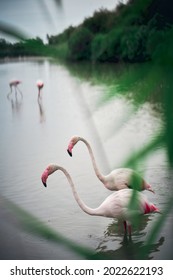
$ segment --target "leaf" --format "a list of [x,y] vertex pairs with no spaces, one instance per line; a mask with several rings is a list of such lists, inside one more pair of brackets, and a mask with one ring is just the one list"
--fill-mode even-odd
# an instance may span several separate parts
[[29,38],[27,34],[23,31],[18,29],[18,28],[11,25],[3,22],[1,20],[0,22],[0,32],[5,33],[7,35],[9,35],[17,39],[24,40],[28,38]]

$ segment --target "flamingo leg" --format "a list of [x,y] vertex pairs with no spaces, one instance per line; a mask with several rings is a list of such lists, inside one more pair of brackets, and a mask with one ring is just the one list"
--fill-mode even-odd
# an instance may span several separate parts
[[40,98],[40,87],[38,90],[38,98]]
[[127,225],[126,221],[123,222],[124,226],[124,231],[127,232]]
[[129,223],[128,228],[128,232],[130,237],[131,236],[132,228],[131,230],[131,225]]
[[20,93],[21,97],[23,97],[23,95],[20,89],[16,86],[16,90]]
[[12,93],[12,86],[10,86],[10,91],[7,96],[8,99],[9,97]]
[[17,86],[15,86],[15,96],[17,99]]
[[129,235],[130,236],[131,236],[132,228],[131,230],[131,225],[129,224],[125,221],[123,222],[124,226],[124,230],[126,234],[128,231]]

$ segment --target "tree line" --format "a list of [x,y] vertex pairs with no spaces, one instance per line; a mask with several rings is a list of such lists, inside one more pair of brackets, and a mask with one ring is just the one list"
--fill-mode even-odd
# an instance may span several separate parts
[[173,13],[171,0],[129,0],[127,4],[120,2],[116,8],[111,11],[102,8],[94,13],[91,17],[85,18],[83,22],[77,27],[70,26],[63,32],[55,36],[47,36],[48,43],[44,44],[40,38],[26,40],[13,44],[8,43],[3,39],[0,40],[0,57],[11,56],[44,55],[46,54],[72,61],[80,61],[84,60],[94,62],[143,62],[154,59],[172,59],[171,49],[173,42],[172,36],[173,32]]

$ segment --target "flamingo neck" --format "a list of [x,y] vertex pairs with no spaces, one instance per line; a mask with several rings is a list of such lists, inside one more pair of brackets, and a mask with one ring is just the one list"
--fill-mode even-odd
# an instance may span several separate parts
[[80,137],[79,140],[80,141],[84,142],[87,147],[88,151],[89,151],[89,155],[90,155],[94,170],[96,175],[101,182],[105,185],[106,183],[106,179],[104,175],[100,172],[96,163],[94,155],[91,147],[89,143],[84,138]]
[[99,207],[94,209],[87,206],[82,200],[79,196],[76,189],[74,184],[70,175],[67,171],[67,170],[62,167],[55,165],[53,167],[53,171],[52,173],[56,171],[57,170],[59,170],[63,172],[67,179],[72,189],[73,194],[76,201],[82,210],[86,213],[90,215],[93,215],[98,216],[102,215],[101,210],[100,212]]

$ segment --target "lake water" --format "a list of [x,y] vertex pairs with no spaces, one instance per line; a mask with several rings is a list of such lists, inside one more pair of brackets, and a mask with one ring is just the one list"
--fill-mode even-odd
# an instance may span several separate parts
[[[144,145],[162,123],[158,114],[150,104],[146,104],[129,117],[133,107],[131,100],[121,96],[101,105],[101,100],[108,90],[105,85],[94,84],[88,79],[82,79],[64,66],[47,59],[22,60],[1,62],[0,67],[0,180],[1,207],[0,252],[0,259],[75,259],[79,257],[63,247],[25,231],[19,227],[16,214],[11,212],[7,205],[6,200],[13,202],[39,219],[51,228],[73,241],[91,249],[97,253],[102,252],[110,259],[136,259],[136,252],[140,251],[151,229],[159,214],[147,216],[143,219],[140,229],[133,232],[131,241],[124,236],[123,228],[113,220],[101,217],[92,217],[82,212],[74,199],[70,188],[66,179],[62,173],[58,172],[50,177],[48,181],[48,189],[43,188],[40,178],[42,173],[48,164],[52,162],[65,167],[71,175],[76,185],[79,194],[88,206],[95,208],[110,194],[97,179],[94,173],[88,153],[83,143],[79,143],[74,149],[73,158],[69,157],[66,151],[69,140],[74,135],[81,135],[90,142],[100,169],[104,174],[115,168],[120,167],[127,157],[135,150]],[[166,158],[163,150],[158,150],[137,168],[153,187],[156,194],[144,192],[161,210],[165,208],[172,186],[172,179],[166,168]],[[173,216],[169,213],[148,255],[148,259],[172,259],[172,230]],[[23,80],[19,87],[23,95],[18,94],[16,99],[14,91],[9,97],[9,81],[14,78]],[[37,79],[43,79],[44,87],[39,101],[36,85]]]

